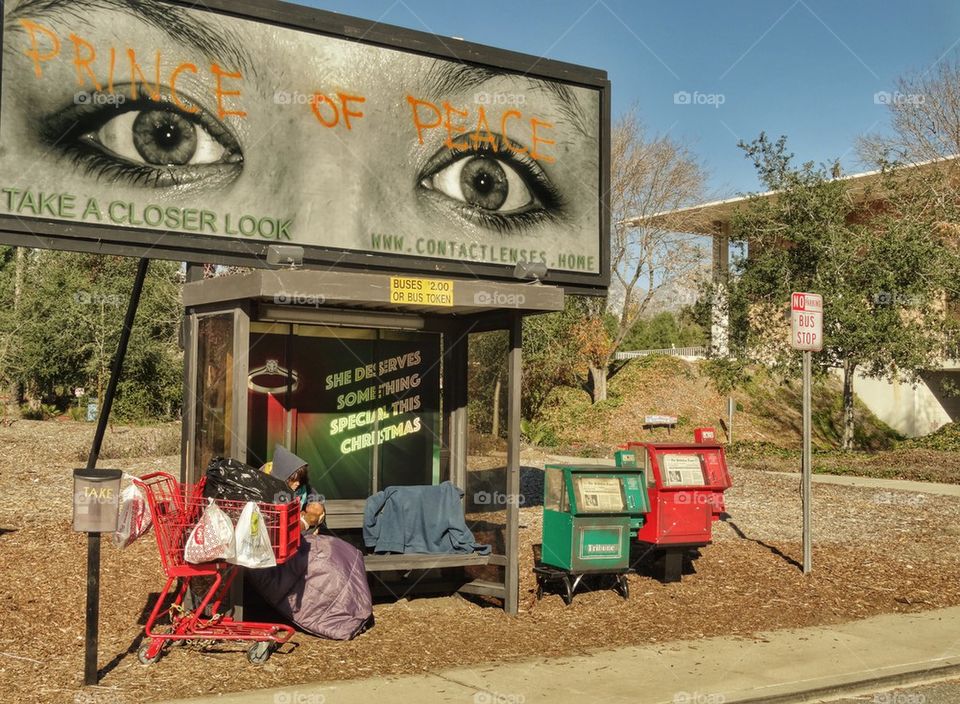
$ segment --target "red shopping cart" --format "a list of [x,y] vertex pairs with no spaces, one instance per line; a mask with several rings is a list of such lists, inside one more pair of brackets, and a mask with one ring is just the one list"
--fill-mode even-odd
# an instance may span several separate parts
[[[246,654],[250,663],[263,664],[276,648],[290,639],[295,631],[290,625],[239,621],[219,612],[222,602],[238,573],[237,566],[223,561],[191,564],[184,561],[184,547],[193,528],[200,518],[207,503],[203,495],[203,480],[198,484],[183,484],[167,473],[158,472],[146,475],[135,481],[146,492],[161,560],[167,581],[153,608],[145,628],[146,640],[138,651],[138,660],[145,665],[158,661],[166,644],[191,640],[253,642]],[[278,565],[296,553],[300,541],[299,502],[295,499],[286,504],[258,504]],[[245,505],[242,501],[217,500],[215,504],[235,522]],[[172,602],[165,607],[173,582],[178,582]],[[192,595],[192,607],[185,601],[188,593]]]

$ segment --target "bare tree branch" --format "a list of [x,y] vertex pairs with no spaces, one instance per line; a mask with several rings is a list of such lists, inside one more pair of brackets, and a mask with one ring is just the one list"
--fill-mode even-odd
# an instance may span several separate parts
[[[614,283],[621,289],[622,301],[607,301],[589,306],[589,314],[593,318],[592,331],[603,331],[604,327],[598,324],[607,312],[615,313],[615,327],[604,344],[591,344],[591,375],[604,377],[617,348],[659,293],[692,278],[701,269],[705,254],[705,246],[693,237],[677,234],[690,231],[691,214],[672,212],[702,201],[706,177],[705,170],[686,146],[666,136],[649,136],[634,109],[621,117],[613,127],[611,150],[611,272]],[[665,217],[651,218],[665,213],[672,213]]]

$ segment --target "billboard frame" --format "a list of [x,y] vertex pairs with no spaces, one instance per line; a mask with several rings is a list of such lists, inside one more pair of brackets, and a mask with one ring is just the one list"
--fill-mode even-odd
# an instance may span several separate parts
[[[605,71],[385,24],[276,0],[206,0],[200,8],[190,0],[159,0],[179,7],[426,56],[486,67],[592,89],[600,92],[599,167],[598,182],[599,198],[599,274],[550,270],[543,282],[562,286],[571,293],[606,295],[610,282],[610,203],[611,87]],[[64,221],[0,213],[0,244],[56,250],[238,266],[266,267],[265,256],[271,241],[256,242],[225,237]],[[321,269],[332,267],[452,275],[483,279],[513,280],[512,266],[453,260],[304,245],[304,268]],[[4,20],[0,13],[0,81],[2,70]]]

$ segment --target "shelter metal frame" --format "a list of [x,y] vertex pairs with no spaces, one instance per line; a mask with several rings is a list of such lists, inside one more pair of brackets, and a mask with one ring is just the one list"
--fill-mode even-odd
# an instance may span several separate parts
[[[460,585],[459,592],[502,598],[506,613],[517,614],[519,597],[520,407],[522,351],[522,317],[563,309],[564,289],[533,283],[503,283],[454,278],[452,305],[422,306],[390,302],[390,276],[376,273],[257,270],[248,274],[195,281],[184,286],[185,328],[185,392],[181,476],[186,481],[195,481],[203,468],[196,464],[200,320],[209,315],[233,315],[232,367],[228,376],[234,390],[226,410],[228,431],[223,450],[236,460],[247,461],[247,406],[248,350],[251,322],[338,326],[434,332],[443,336],[442,431],[441,448],[443,475],[463,489],[467,485],[468,336],[473,333],[506,330],[509,334],[507,365],[507,429],[506,498],[503,555],[368,555],[367,572],[428,570],[436,568],[493,565],[504,568],[504,582],[477,580]],[[331,529],[359,527],[365,500],[328,502],[328,524]],[[324,302],[316,307],[276,301],[306,299]],[[496,305],[497,300],[511,303],[506,307]]]

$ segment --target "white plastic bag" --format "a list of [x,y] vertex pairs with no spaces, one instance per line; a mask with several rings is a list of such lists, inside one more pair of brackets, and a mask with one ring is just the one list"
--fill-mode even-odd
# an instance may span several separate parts
[[234,554],[234,527],[230,518],[215,503],[213,499],[208,499],[208,505],[204,510],[203,514],[187,540],[184,550],[184,558],[187,562],[197,564],[222,559],[231,559]]
[[149,530],[152,523],[149,506],[142,488],[133,482],[121,492],[118,525],[118,529],[113,535],[113,542],[116,547],[122,549],[128,546]]
[[268,530],[261,513],[256,503],[251,501],[246,503],[238,519],[235,532],[235,556],[227,561],[250,568],[263,568],[276,566],[276,559],[271,544]]

